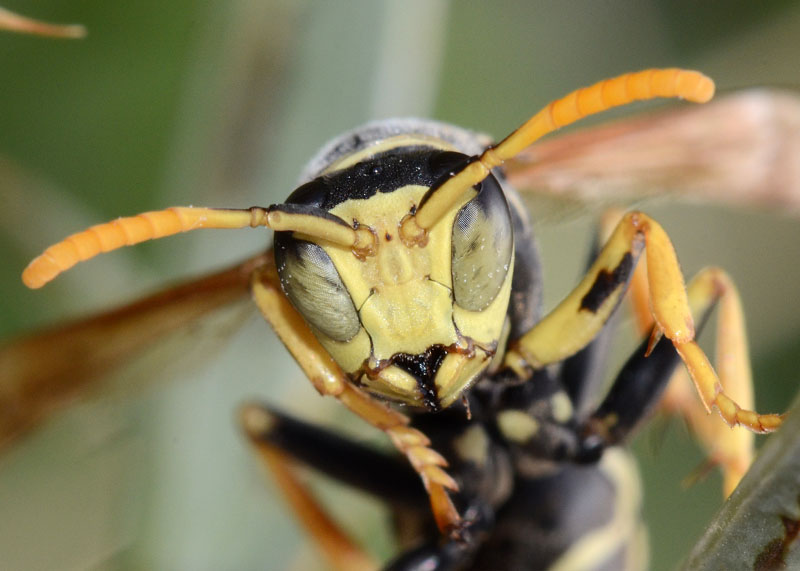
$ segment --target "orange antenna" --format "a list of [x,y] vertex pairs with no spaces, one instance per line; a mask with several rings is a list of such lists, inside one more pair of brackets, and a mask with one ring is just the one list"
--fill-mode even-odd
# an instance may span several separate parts
[[65,25],[48,23],[22,16],[3,8],[0,8],[0,29],[21,33],[26,33],[55,38],[64,38],[69,39],[78,38],[82,38],[86,36],[86,30],[84,26],[76,24],[69,24]]
[[254,207],[242,210],[183,207],[174,207],[159,211],[148,212],[102,224],[96,225],[72,235],[48,248],[39,256],[33,260],[23,272],[22,279],[25,285],[34,289],[41,287],[79,262],[87,260],[99,254],[146,241],[202,228],[229,229],[264,226],[277,231],[293,231],[307,237],[361,250],[366,249],[371,245],[371,234],[353,229],[341,220],[322,211],[308,207],[297,209],[290,205],[279,205],[268,208]]
[[492,169],[499,166],[548,133],[590,115],[639,100],[646,100],[662,97],[677,97],[700,103],[708,102],[714,95],[714,83],[710,78],[696,71],[672,69],[650,69],[604,80],[591,86],[579,89],[549,104],[499,143],[486,149],[480,156],[476,157],[432,192],[420,206],[414,216],[408,216],[401,230],[407,241],[417,242],[422,240],[426,231],[470,188],[484,180]]

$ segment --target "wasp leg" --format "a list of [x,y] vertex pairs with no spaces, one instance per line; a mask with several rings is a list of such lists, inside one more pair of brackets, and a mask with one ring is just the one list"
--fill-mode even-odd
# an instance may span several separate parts
[[[696,411],[696,400],[689,376],[685,368],[676,368],[668,382],[658,405],[661,412],[668,415],[674,415],[681,414],[686,416],[688,411]],[[649,289],[647,284],[646,265],[646,259],[642,259],[636,268],[632,277],[629,288],[630,294],[629,301],[637,330],[641,335],[645,335],[652,331],[654,326],[654,321],[649,308]],[[691,282],[687,288],[693,316],[697,316],[701,311],[696,303],[696,296],[692,295],[693,287]],[[705,416],[706,421],[711,421],[710,417]],[[709,424],[718,425],[717,421]],[[740,400],[736,402],[746,402]],[[618,218],[622,217],[621,213]]]
[[371,397],[350,383],[349,379],[316,339],[308,326],[281,291],[274,258],[270,257],[269,264],[253,276],[252,291],[254,300],[260,311],[316,388],[321,394],[335,397],[355,414],[386,433],[396,448],[405,455],[420,476],[429,496],[433,513],[440,530],[444,533],[457,535],[461,525],[461,519],[446,490],[457,490],[458,486],[443,468],[447,463],[443,457],[429,446],[430,441],[423,433],[409,426],[409,418]]
[[[606,363],[617,320],[612,317],[602,328],[590,343],[573,355],[565,359],[557,375],[572,402],[576,418],[584,419],[594,410],[603,394]],[[602,218],[590,250],[586,266],[587,272],[599,254],[601,246],[605,243],[624,213],[614,210],[606,213]],[[641,272],[642,259],[634,272],[634,277]]]
[[657,342],[653,348],[649,336],[639,345],[620,370],[604,400],[588,420],[589,434],[601,437],[603,446],[617,444],[626,439],[636,426],[658,403],[680,359],[673,345],[666,342]]
[[313,495],[296,475],[291,451],[274,443],[274,437],[280,438],[283,419],[257,405],[249,405],[240,410],[240,421],[248,437],[268,471],[272,476],[300,522],[319,548],[332,568],[344,571],[350,569],[368,571],[376,568],[375,562],[340,529],[324,510]]
[[426,510],[425,492],[415,471],[399,457],[389,455],[356,442],[318,426],[293,418],[260,403],[249,403],[240,410],[241,423],[251,443],[258,447],[263,445],[278,449],[293,459],[342,483],[367,493],[391,505]]
[[[629,285],[630,297],[629,295],[630,306],[636,326],[637,331],[642,335],[647,334],[653,330],[654,322],[649,306],[649,288],[647,282],[647,274],[646,259],[642,259],[637,265]],[[667,415],[682,414],[682,411],[695,410],[695,399],[689,378],[685,368],[680,368],[675,370],[663,394],[658,406]],[[687,288],[689,295],[689,301],[694,317],[702,312],[696,302],[698,297],[692,294],[693,287],[691,282]],[[616,219],[618,220],[623,217],[621,212]]]
[[[744,316],[738,292],[730,277],[720,268],[706,268],[696,275],[687,287],[689,303],[694,316],[703,313],[713,304],[721,300],[717,329],[717,344],[715,360],[722,387],[741,406],[751,409],[754,405],[752,377]],[[754,456],[754,437],[751,431],[738,427],[729,428],[722,425],[698,408],[692,394],[691,382],[686,370],[682,368],[675,371],[659,404],[665,414],[682,416],[690,426],[696,437],[705,449],[712,464],[719,465],[723,473],[723,493],[726,498],[731,494],[751,464]],[[653,327],[652,317],[647,309],[649,295],[646,277],[641,263],[635,272],[630,286],[635,315],[641,333]]]
[[[654,324],[653,316],[650,307],[649,288],[647,282],[647,261],[646,257],[639,260],[630,279],[628,300],[638,332],[643,335],[652,331]],[[602,215],[600,223],[599,234],[602,239],[603,243],[607,242],[616,227],[622,220],[626,214],[624,210],[617,208],[610,208]]]
[[[754,403],[754,394],[744,314],[738,292],[730,277],[720,268],[706,268],[696,275],[689,285],[689,302],[694,314],[719,301],[719,313],[717,319],[717,336],[715,362],[719,373],[720,383],[724,390],[743,407],[752,408]],[[751,464],[754,456],[754,435],[741,427],[727,428],[714,421],[708,414],[695,406],[692,400],[683,396],[690,391],[685,371],[677,372],[670,384],[670,399],[667,404],[670,412],[682,415],[687,421],[698,439],[707,452],[712,463],[719,465],[723,472],[723,492],[726,497],[731,494]]]
[[505,364],[525,376],[523,372],[526,367],[537,369],[564,360],[588,345],[599,333],[621,300],[626,286],[644,246],[644,238],[633,224],[621,222],[601,250],[582,281],[563,301],[534,327],[512,343],[505,357]]
[[531,330],[515,341],[505,360],[506,365],[518,371],[527,366],[537,368],[560,361],[581,349],[596,335],[619,303],[643,246],[648,258],[647,276],[653,317],[656,324],[652,341],[664,334],[672,342],[687,367],[706,410],[710,412],[714,406],[729,425],[744,425],[756,432],[771,432],[779,427],[781,415],[762,415],[743,409],[726,394],[707,358],[694,340],[694,325],[682,276],[672,244],[661,226],[642,212],[632,212],[623,217],[587,275],[564,301]]
[[[693,315],[701,315],[700,322],[704,324],[714,306],[720,305],[717,332],[717,359],[721,384],[726,392],[744,406],[752,407],[754,399],[743,312],[737,290],[728,275],[719,268],[705,268],[687,286],[688,299]],[[686,369],[677,369],[668,381],[667,389],[659,404],[670,414],[680,414],[687,420],[701,444],[706,449],[712,463],[720,465],[723,472],[723,494],[728,497],[751,464],[754,453],[754,434],[740,426],[729,428],[713,420],[708,413],[701,412],[692,396]],[[594,415],[592,422],[600,422],[606,432],[614,433],[614,441],[622,440],[637,419],[631,416],[632,411],[640,411],[644,414],[651,408],[660,393],[659,381],[651,378],[649,386],[642,383],[624,399],[620,394],[625,394],[624,384],[647,378],[646,370],[653,370],[663,376],[677,360],[677,353],[670,362],[663,349],[671,346],[660,343],[654,348],[649,358],[644,359],[644,349],[649,343],[644,343],[623,369],[605,401]],[[636,398],[637,391],[644,397],[650,392],[650,400]],[[659,363],[665,368],[660,372],[654,368]]]
[[[273,477],[301,523],[322,551],[333,569],[373,569],[377,566],[337,525],[296,475],[294,467],[298,462],[350,486],[370,494],[390,505],[393,509],[425,514],[426,507],[425,492],[414,470],[404,462],[313,425],[290,417],[261,404],[244,405],[240,412],[240,422],[250,442]],[[384,570],[407,571],[424,569],[439,570],[458,568],[474,554],[493,522],[493,510],[478,502],[468,505],[469,522],[467,539],[431,540],[404,552],[391,562]]]
[[[617,444],[625,440],[636,427],[662,399],[662,394],[675,377],[675,370],[680,358],[673,344],[657,341],[653,344],[652,336],[647,335],[620,370],[605,398],[587,422],[588,436],[601,436],[603,446]],[[693,315],[698,316],[698,333],[704,328],[712,310],[720,299],[709,287],[711,276],[708,269],[696,277],[687,288],[689,302]],[[752,437],[752,432],[740,428]],[[715,426],[723,426],[716,421]]]

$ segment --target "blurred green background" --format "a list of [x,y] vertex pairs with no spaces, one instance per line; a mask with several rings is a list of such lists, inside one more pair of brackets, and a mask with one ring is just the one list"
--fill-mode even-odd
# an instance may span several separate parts
[[[292,189],[305,160],[328,139],[371,118],[411,115],[433,117],[502,136],[552,98],[607,76],[650,66],[693,66],[714,77],[720,91],[762,85],[797,89],[800,84],[800,4],[794,1],[708,3],[628,0],[607,2],[297,0],[205,2],[65,2],[30,0],[4,2],[4,7],[47,20],[84,23],[90,32],[86,40],[69,42],[6,34],[0,35],[0,58],[5,79],[0,84],[0,332],[4,337],[120,303],[182,277],[237,261],[263,248],[270,238],[259,232],[199,233],[116,253],[71,272],[41,292],[26,291],[18,280],[20,271],[44,246],[84,226],[118,216],[179,204],[242,207],[280,202]],[[246,398],[261,397],[310,418],[338,422],[347,416],[335,403],[318,398],[263,323],[253,318],[220,354],[193,366],[182,383],[157,384],[149,390],[114,391],[61,416],[0,460],[0,560],[4,569],[131,568],[178,569],[305,569],[316,564],[314,556],[261,475],[237,431],[233,410]],[[691,206],[658,205],[649,210],[670,232],[687,276],[709,263],[726,267],[739,285],[748,315],[760,410],[785,410],[800,380],[799,223],[773,214]],[[636,446],[643,464],[654,569],[672,569],[695,541],[720,502],[717,474],[687,490],[680,483],[703,459],[679,422],[663,433],[663,424],[639,437]],[[588,223],[579,221],[540,228],[549,309],[566,293],[580,271],[591,234]],[[347,494],[342,517],[383,556],[391,550],[385,537],[373,537],[383,515],[363,499]]]

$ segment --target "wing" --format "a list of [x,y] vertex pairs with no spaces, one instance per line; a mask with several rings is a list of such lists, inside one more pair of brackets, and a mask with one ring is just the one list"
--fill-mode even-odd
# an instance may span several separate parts
[[708,201],[741,206],[767,208],[796,215],[800,214],[800,97],[784,91],[751,90],[730,95],[701,106],[692,106],[585,129],[533,145],[507,164],[508,179],[520,191],[545,197],[541,206],[534,197],[532,210],[549,212],[555,203],[562,210],[583,203],[622,203],[642,198],[667,195],[693,201]]
[[109,379],[133,363],[147,362],[149,373],[124,376],[128,379],[135,379],[137,387],[166,367],[171,374],[187,367],[187,362],[196,363],[198,355],[208,355],[210,344],[219,344],[250,312],[249,287],[252,273],[265,263],[266,256],[258,256],[221,272],[174,287],[118,309],[16,340],[0,348],[0,451],[78,398],[106,388]]

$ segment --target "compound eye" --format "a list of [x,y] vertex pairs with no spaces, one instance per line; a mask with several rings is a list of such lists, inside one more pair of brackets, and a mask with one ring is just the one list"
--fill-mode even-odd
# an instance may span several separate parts
[[289,233],[280,232],[275,235],[275,256],[282,289],[294,306],[311,325],[335,341],[346,342],[353,338],[360,329],[360,322],[351,298],[337,270],[328,254],[319,246],[311,242],[296,239]]
[[483,181],[479,193],[462,207],[456,216],[452,233],[452,273],[454,298],[458,305],[470,311],[479,311],[484,309],[497,297],[509,270],[513,248],[513,231],[509,209],[501,188],[492,176]]

